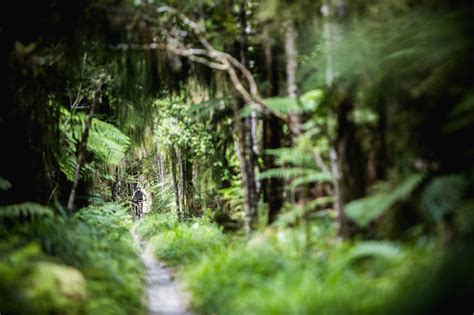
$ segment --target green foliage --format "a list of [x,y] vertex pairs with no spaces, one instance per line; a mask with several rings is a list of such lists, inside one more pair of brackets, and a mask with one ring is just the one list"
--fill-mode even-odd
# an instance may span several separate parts
[[0,220],[6,218],[17,218],[22,216],[25,217],[35,218],[36,217],[46,216],[51,217],[55,213],[49,208],[36,203],[29,202],[25,202],[25,203],[9,205],[5,206],[0,206]]
[[274,98],[270,98],[264,99],[264,103],[271,109],[276,112],[284,114],[291,114],[300,113],[303,111],[296,100],[289,97],[272,97]]
[[[130,139],[112,124],[93,118],[92,124],[87,143],[87,150],[92,153],[94,160],[91,162],[104,163],[111,166],[119,163],[124,156],[130,144]],[[63,107],[61,107],[60,129],[62,137],[62,146],[56,157],[61,170],[69,180],[73,179],[76,163],[76,151],[78,143],[81,141],[82,134],[85,127],[86,115],[83,113],[74,113],[69,111]],[[94,167],[92,163],[87,163],[81,171],[83,174],[90,175],[94,173]]]
[[[307,132],[297,137],[294,147],[288,148],[281,148],[268,150],[264,153],[274,156],[277,164],[282,166],[281,167],[266,170],[257,175],[258,179],[264,179],[273,177],[291,180],[288,186],[289,190],[295,190],[302,186],[316,183],[329,184],[333,181],[333,177],[328,169],[323,169],[321,165],[316,161],[320,156],[324,164],[322,152],[327,155],[328,148],[325,144],[319,145],[315,145],[312,132]],[[315,90],[315,94],[319,97],[320,93]]]
[[156,212],[158,211],[153,211],[145,215],[145,216],[136,227],[138,233],[142,239],[148,240],[155,235],[164,231],[170,230],[174,228],[178,223],[176,215],[169,212],[161,213]]
[[422,181],[424,177],[422,174],[415,174],[408,177],[392,191],[378,193],[372,196],[353,201],[346,205],[344,210],[348,217],[361,226],[366,226],[373,220],[379,216],[398,202],[409,197],[412,192],[417,188]]
[[11,183],[7,180],[1,177],[0,178],[0,190],[7,190],[11,188]]
[[7,242],[3,241],[0,245],[1,258],[0,263],[0,311],[10,314],[49,314],[53,313],[70,314],[84,314],[84,304],[86,300],[86,291],[84,278],[80,272],[73,268],[59,264],[45,261],[45,256],[36,243],[22,244],[14,240]]
[[311,90],[302,95],[298,99],[294,99],[289,97],[275,97],[264,99],[263,101],[268,108],[275,112],[286,115],[295,114],[299,114],[309,112],[315,112],[323,98],[324,92],[320,89],[314,89],[316,90]]
[[226,188],[220,189],[219,192],[221,197],[228,209],[229,214],[231,214],[230,212],[238,213],[239,212],[243,213],[243,202],[244,198],[241,184],[241,179],[237,180],[233,180],[231,186]]
[[188,264],[194,262],[211,253],[222,249],[225,245],[226,239],[221,230],[214,224],[209,223],[205,218],[198,219],[185,223],[177,224],[175,217],[171,218],[168,214],[154,214],[145,216],[144,220],[144,227],[138,229],[139,233],[145,237],[151,235],[150,230],[153,229],[153,237],[149,240],[150,244],[154,249],[154,252],[158,258],[172,265]]
[[[332,206],[333,200],[332,195],[327,197],[323,197],[317,198],[306,203],[302,205],[294,205],[288,204],[283,207],[282,212],[278,217],[274,225],[280,227],[285,227],[289,226],[294,225],[303,221],[304,218],[309,219],[307,216],[312,212],[319,207],[325,209],[324,207],[328,207]],[[318,218],[327,215],[327,210],[318,210],[316,214],[312,216]]]
[[313,237],[316,241],[309,250],[305,245],[305,232],[300,229],[286,229],[255,234],[248,242],[237,240],[223,251],[216,252],[194,264],[186,266],[184,276],[193,298],[193,306],[199,313],[234,314],[381,314],[387,306],[393,304],[392,297],[402,295],[407,288],[416,286],[416,281],[413,277],[413,271],[421,272],[427,263],[426,248],[407,248],[388,242],[379,242],[333,243],[333,229],[324,230],[321,226],[313,226]]
[[[87,300],[81,302],[81,314],[142,314],[143,310],[142,301],[143,285],[142,278],[142,266],[129,232],[132,222],[132,218],[128,213],[128,209],[118,204],[106,204],[100,207],[90,207],[79,210],[72,218],[55,217],[44,217],[33,222],[19,224],[8,232],[10,236],[15,235],[23,242],[40,242],[42,250],[37,249],[32,259],[37,262],[53,260],[75,268],[84,276],[87,293]],[[29,288],[15,270],[11,275],[9,271],[0,274],[2,283],[7,279],[18,282],[17,291],[20,297],[24,302],[15,299],[11,307],[27,313],[29,303],[35,302],[25,295]],[[42,282],[49,283],[50,279],[58,273],[67,274],[73,279],[79,279],[73,275],[72,268],[50,266],[45,269],[40,269],[38,277],[42,278]],[[18,265],[31,266],[28,255],[19,259]],[[41,308],[32,313],[49,314],[52,310],[48,308],[43,313]],[[71,308],[71,314],[76,314],[75,309]],[[70,314],[65,310],[58,313]],[[49,289],[45,288],[46,292],[53,292]],[[50,303],[50,307],[54,307],[55,303]],[[44,290],[40,285],[37,290]]]
[[[202,120],[202,116],[196,115],[197,105],[190,104],[180,97],[173,97],[166,99],[158,99],[154,102],[154,106],[159,109],[159,122],[156,126],[156,131],[158,143],[162,146],[173,146],[189,152],[199,158],[208,158],[212,155],[214,148],[212,141],[212,137],[209,131],[209,126]],[[208,110],[204,108],[204,111]]]
[[422,201],[423,205],[430,213],[438,224],[443,222],[445,215],[459,208],[464,200],[465,194],[469,186],[469,182],[464,174],[453,174],[444,176],[436,177],[427,185],[422,194]]
[[130,139],[122,132],[113,125],[98,119],[93,119],[92,126],[87,145],[88,150],[92,152],[97,159],[111,165],[117,165],[122,159],[130,144]]

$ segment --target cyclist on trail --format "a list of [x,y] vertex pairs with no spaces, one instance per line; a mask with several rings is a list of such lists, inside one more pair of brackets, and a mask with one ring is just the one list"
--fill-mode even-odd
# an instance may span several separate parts
[[145,194],[140,184],[138,184],[136,189],[133,194],[132,199],[132,204],[134,211],[135,217],[140,220],[143,210],[143,203],[146,199]]

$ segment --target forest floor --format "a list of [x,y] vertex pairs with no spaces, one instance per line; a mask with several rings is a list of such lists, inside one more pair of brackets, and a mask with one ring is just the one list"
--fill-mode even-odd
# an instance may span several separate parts
[[152,247],[147,245],[145,241],[141,240],[134,227],[131,233],[140,251],[140,256],[145,268],[147,301],[148,311],[149,315],[190,315],[191,313],[187,311],[188,300],[188,296],[176,282],[171,269],[161,262],[157,261],[153,254]]

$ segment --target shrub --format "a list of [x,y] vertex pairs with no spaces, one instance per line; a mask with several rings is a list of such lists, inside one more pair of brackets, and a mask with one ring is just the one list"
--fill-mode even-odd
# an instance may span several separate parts
[[[47,218],[30,223],[22,223],[14,230],[10,231],[10,235],[16,234],[22,242],[37,242],[41,244],[41,248],[34,261],[53,260],[73,267],[80,271],[85,278],[87,293],[87,300],[83,311],[89,314],[142,314],[144,309],[142,304],[143,284],[143,268],[129,232],[132,223],[132,219],[127,208],[118,204],[106,204],[100,207],[91,207],[82,209],[70,218],[63,218],[58,216]],[[17,273],[11,275],[8,271],[0,274],[2,280],[10,278],[20,280],[21,278]],[[25,310],[30,302],[25,294],[27,303],[19,303],[12,306],[21,310]],[[23,311],[23,313],[48,314],[53,310],[36,309],[32,312]],[[24,256],[17,265],[29,266],[30,256]],[[18,285],[18,292],[26,292],[27,287],[21,281]],[[43,273],[46,278],[52,277],[53,273],[48,271]],[[10,250],[14,249],[18,245],[10,245]],[[62,314],[67,311],[58,311]],[[69,314],[79,314],[73,312]]]

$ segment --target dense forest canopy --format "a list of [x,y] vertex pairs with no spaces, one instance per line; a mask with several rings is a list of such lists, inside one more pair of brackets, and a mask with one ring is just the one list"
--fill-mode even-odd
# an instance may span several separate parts
[[474,59],[474,12],[471,1],[411,0],[188,0],[92,0],[68,1],[13,1],[0,15],[2,77],[0,119],[3,158],[0,167],[0,314],[144,314],[148,310],[153,313],[153,295],[147,294],[148,264],[140,261],[141,248],[133,243],[139,239],[158,259],[175,268],[190,294],[189,309],[198,314],[434,314],[448,307],[472,313],[474,237]]

